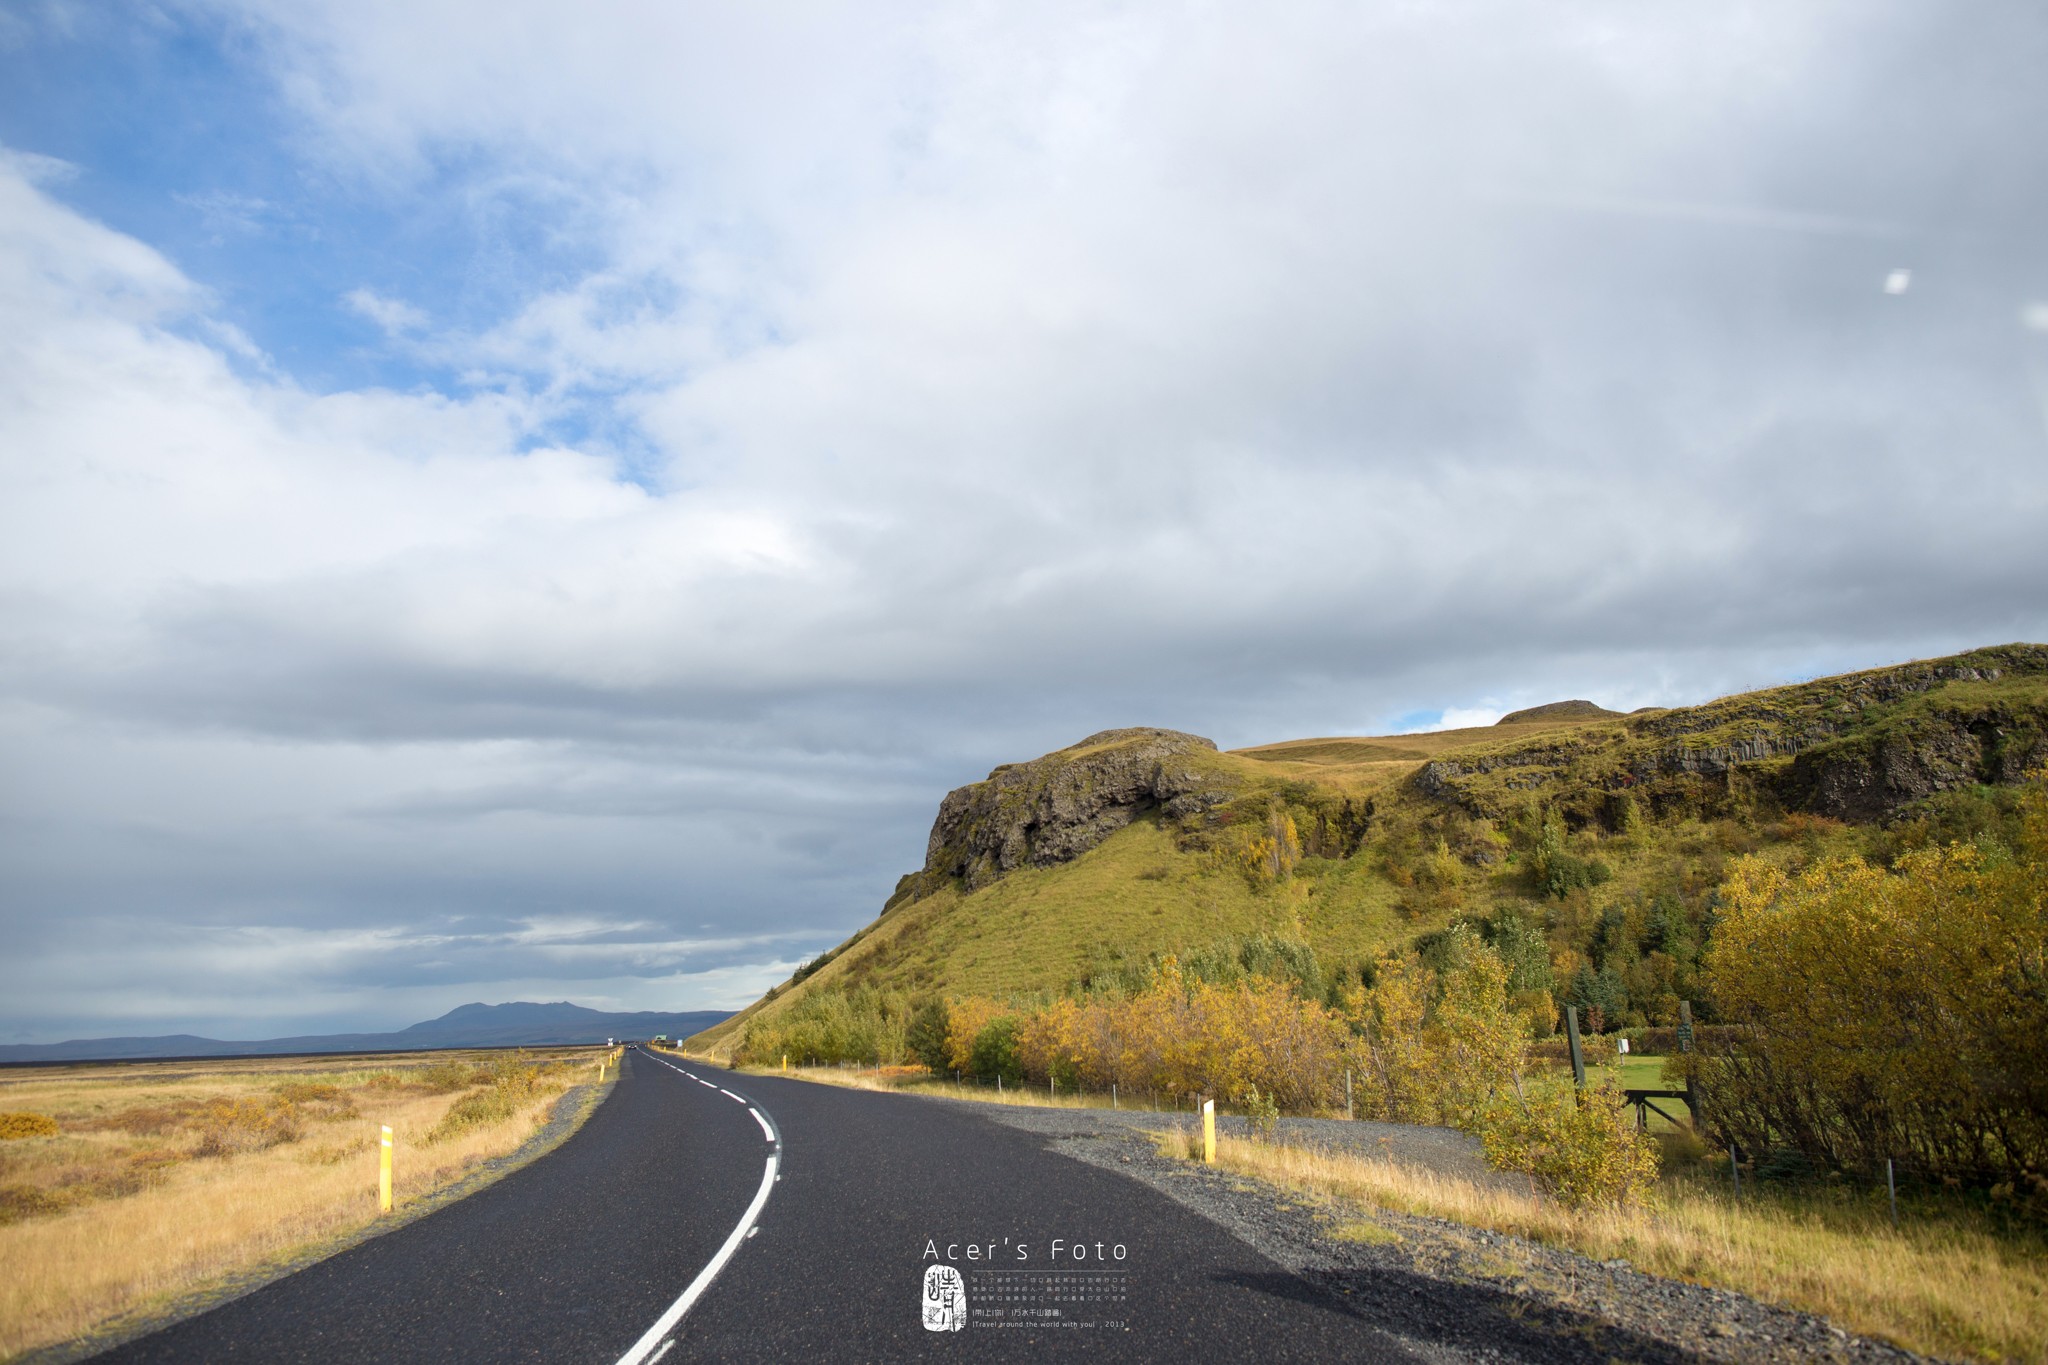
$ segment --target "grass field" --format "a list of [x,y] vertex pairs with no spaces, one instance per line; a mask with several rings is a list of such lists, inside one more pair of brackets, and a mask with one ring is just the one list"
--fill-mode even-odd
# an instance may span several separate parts
[[[1960,1201],[1930,1197],[1903,1200],[1901,1224],[1892,1228],[1881,1193],[1824,1187],[1772,1189],[1736,1201],[1724,1184],[1680,1159],[1645,1207],[1574,1212],[1547,1200],[1507,1192],[1397,1164],[1221,1136],[1217,1162],[1226,1169],[1325,1200],[1340,1227],[1363,1240],[1386,1240],[1391,1234],[1371,1217],[1375,1208],[1439,1218],[1562,1247],[1598,1259],[1623,1258],[1648,1273],[1729,1290],[1827,1317],[1848,1329],[1935,1356],[1990,1361],[2048,1360],[2048,1246],[2037,1232],[2002,1226]],[[1187,1138],[1178,1132],[1159,1134],[1162,1150],[1184,1156]]]
[[1019,869],[971,894],[950,887],[889,913],[866,930],[861,940],[792,990],[760,1003],[692,1040],[694,1046],[726,1054],[754,1018],[771,1018],[806,993],[868,982],[914,991],[942,985],[948,993],[1004,997],[1057,989],[1088,973],[1158,952],[1183,951],[1231,936],[1266,934],[1309,941],[1335,962],[1391,948],[1423,926],[1395,914],[1390,888],[1360,864],[1335,864],[1283,887],[1255,889],[1238,873],[1177,849],[1173,835],[1154,819],[1144,817],[1069,864]]
[[[0,1142],[0,1360],[81,1334],[108,1320],[155,1309],[180,1295],[362,1229],[378,1218],[378,1127],[389,1124],[395,1133],[395,1202],[399,1210],[454,1183],[481,1161],[513,1151],[531,1134],[569,1084],[595,1079],[597,1056],[591,1049],[540,1049],[528,1054],[486,1052],[35,1067],[0,1072],[0,1114],[33,1114],[54,1122],[55,1133]],[[0,1122],[0,1131],[49,1127],[48,1123]]]

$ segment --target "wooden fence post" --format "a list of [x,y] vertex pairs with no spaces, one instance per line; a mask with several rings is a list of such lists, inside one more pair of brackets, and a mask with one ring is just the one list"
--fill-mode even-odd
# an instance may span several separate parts
[[[1694,1134],[1698,1135],[1702,1129],[1700,1113],[1702,1097],[1696,1088],[1694,1078],[1695,1065],[1687,1064],[1686,1069],[1685,1092],[1684,1100],[1688,1109]],[[1680,1054],[1691,1054],[1694,1050],[1694,1028],[1690,1001],[1680,1001],[1679,1005],[1678,1046]]]
[[1566,1005],[1566,1014],[1568,1047],[1575,1088],[1584,1088],[1586,1081],[1577,1010],[1576,1006]]

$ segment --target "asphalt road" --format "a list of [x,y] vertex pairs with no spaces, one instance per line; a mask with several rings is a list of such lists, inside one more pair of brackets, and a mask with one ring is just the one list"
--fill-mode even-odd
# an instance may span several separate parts
[[[1136,1182],[1048,1151],[1041,1139],[953,1106],[682,1064],[638,1051],[627,1053],[615,1092],[563,1147],[471,1197],[237,1300],[98,1357],[118,1362],[319,1361],[550,1362],[691,1361],[1038,1360],[1072,1354],[1112,1360],[1411,1360],[1424,1358],[1191,1211]],[[965,1295],[962,1331],[928,1331],[923,1323],[925,1273],[934,1264],[954,1267]]]

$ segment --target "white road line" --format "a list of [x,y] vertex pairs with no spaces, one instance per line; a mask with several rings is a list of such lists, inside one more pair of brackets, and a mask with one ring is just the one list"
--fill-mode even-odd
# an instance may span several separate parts
[[[779,1176],[779,1150],[768,1155],[761,1184],[741,1219],[719,1250],[678,1298],[619,1361],[616,1365],[652,1365],[673,1347],[674,1341],[663,1341],[711,1284],[742,1243],[758,1230],[755,1225]],[[771,1143],[780,1141],[765,1114],[737,1095],[713,1086],[748,1107]],[[676,1067],[670,1067],[691,1079],[700,1079]]]

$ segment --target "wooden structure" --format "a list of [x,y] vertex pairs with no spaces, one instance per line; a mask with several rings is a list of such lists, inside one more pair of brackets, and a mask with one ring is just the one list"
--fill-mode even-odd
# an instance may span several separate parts
[[[1682,1101],[1688,1112],[1688,1124],[1695,1132],[1699,1131],[1700,1098],[1689,1077],[1685,1090],[1641,1088],[1623,1089],[1625,1101],[1636,1108],[1638,1131],[1646,1129],[1648,1114],[1654,1111],[1674,1125],[1678,1122],[1675,1116],[1656,1104],[1658,1100]],[[1565,1013],[1568,1046],[1574,1086],[1583,1089],[1586,1079],[1577,1007],[1567,1005]],[[1689,1002],[1680,1002],[1680,1020],[1678,1030],[1678,1044],[1681,1054],[1692,1051],[1693,1024]]]

